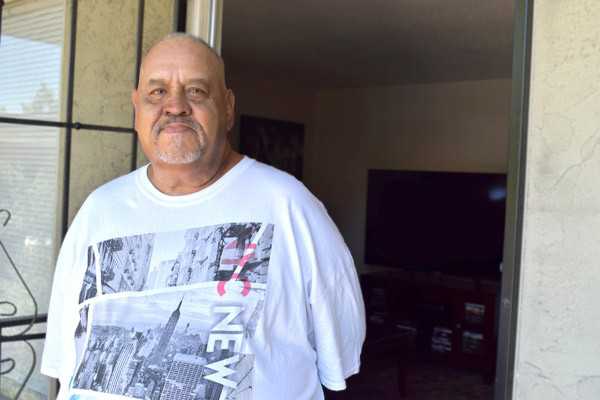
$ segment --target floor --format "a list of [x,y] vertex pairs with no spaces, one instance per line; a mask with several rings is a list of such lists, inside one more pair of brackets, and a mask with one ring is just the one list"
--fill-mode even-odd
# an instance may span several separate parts
[[413,364],[407,372],[406,383],[406,397],[400,397],[396,390],[395,370],[390,368],[379,371],[363,371],[358,378],[351,378],[348,382],[348,388],[345,392],[326,392],[326,400],[334,400],[391,399],[414,400],[493,400],[493,385],[484,383],[481,374],[475,371],[469,371],[453,369],[439,364],[422,362]]

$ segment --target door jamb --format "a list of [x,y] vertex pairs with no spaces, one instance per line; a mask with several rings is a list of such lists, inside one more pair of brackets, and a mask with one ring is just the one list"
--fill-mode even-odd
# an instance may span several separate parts
[[524,216],[527,144],[528,127],[533,16],[534,0],[514,0],[514,19],[512,82],[512,95],[507,190],[502,282],[497,357],[495,391],[494,400],[511,400],[513,397],[517,334],[520,278],[522,261],[523,217]]

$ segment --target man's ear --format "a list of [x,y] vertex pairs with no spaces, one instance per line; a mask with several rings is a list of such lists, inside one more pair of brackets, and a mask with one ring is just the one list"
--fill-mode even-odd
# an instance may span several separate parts
[[137,110],[139,102],[139,93],[137,89],[133,89],[131,93],[131,100],[133,105],[134,123],[134,130],[136,133],[136,135],[139,135],[137,128],[138,121],[137,114],[138,114]]
[[230,131],[232,129],[235,122],[235,95],[231,89],[227,89],[226,96],[225,101],[226,99],[226,107],[227,127],[227,131]]
[[131,100],[135,111],[137,108],[137,107],[139,99],[139,94],[137,90],[138,89],[133,89],[131,95]]

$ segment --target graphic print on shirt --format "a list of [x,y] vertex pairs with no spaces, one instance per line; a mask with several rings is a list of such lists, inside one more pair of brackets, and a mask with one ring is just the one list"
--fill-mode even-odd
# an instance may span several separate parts
[[263,309],[274,225],[257,223],[232,223],[182,231],[145,234],[107,240],[89,247],[87,268],[80,293],[81,320],[75,334],[78,346],[77,367],[71,384],[72,392],[84,398],[96,392],[132,398],[159,400],[181,399],[192,400],[252,400],[252,381],[255,359],[246,342],[253,337]]

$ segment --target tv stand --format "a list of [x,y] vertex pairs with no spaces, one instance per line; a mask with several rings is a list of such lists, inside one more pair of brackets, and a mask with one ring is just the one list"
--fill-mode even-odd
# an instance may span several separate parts
[[476,369],[483,372],[485,380],[491,383],[493,380],[496,360],[497,325],[496,321],[497,305],[500,284],[498,280],[464,276],[455,276],[437,272],[427,272],[378,268],[360,272],[360,279],[366,306],[368,326],[367,339],[393,333],[399,330],[414,334],[415,352],[422,359],[438,360],[460,368]]

